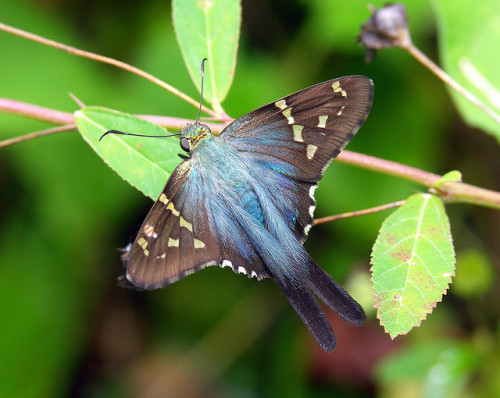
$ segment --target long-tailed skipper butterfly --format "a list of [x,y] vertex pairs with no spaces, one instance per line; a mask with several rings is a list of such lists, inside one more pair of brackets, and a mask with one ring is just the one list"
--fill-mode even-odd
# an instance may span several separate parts
[[275,101],[243,116],[229,124],[219,136],[212,135],[208,127],[198,122],[185,126],[180,133],[180,146],[187,153],[168,180],[163,191],[147,216],[132,246],[123,256],[127,280],[140,289],[158,289],[208,266],[231,267],[235,272],[259,279],[270,277],[274,279],[323,350],[330,351],[336,347],[336,339],[331,327],[314,294],[348,323],[358,326],[366,319],[363,309],[352,297],[313,261],[302,246],[313,223],[313,213],[315,206],[314,191],[326,168],[353,137],[366,119],[371,107],[373,95],[373,82],[364,76],[347,76],[317,84]]

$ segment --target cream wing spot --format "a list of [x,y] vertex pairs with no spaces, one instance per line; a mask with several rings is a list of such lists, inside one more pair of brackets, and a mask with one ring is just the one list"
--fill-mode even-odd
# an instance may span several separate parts
[[179,247],[179,239],[173,239],[169,237],[168,243],[168,247]]
[[318,148],[317,146],[310,144],[309,144],[306,151],[307,157],[309,160],[313,159],[314,156]]
[[344,108],[345,110],[345,105],[343,105],[339,111],[338,111],[336,115],[338,116],[342,115]]
[[168,206],[167,207],[168,210],[171,210],[172,214],[177,217],[180,215],[180,212],[176,210],[172,202],[169,202]]
[[282,112],[283,116],[288,119],[288,124],[292,124],[294,123],[294,119],[291,115],[292,107],[288,108],[283,111]]
[[326,126],[326,122],[328,118],[328,115],[322,115],[320,116],[319,117],[319,122],[317,126],[317,127],[321,128],[325,128]]
[[148,246],[148,242],[143,238],[140,238],[137,242],[139,246],[143,248],[144,249]]
[[347,96],[347,94],[345,90],[344,91],[340,85],[340,82],[337,81],[333,83],[332,86],[333,91],[337,93],[341,93],[342,96],[346,98]]
[[193,232],[193,225],[189,222],[185,220],[181,215],[180,217],[180,227],[184,227],[190,231],[191,232]]
[[204,242],[195,238],[194,239],[194,247],[195,249],[204,248],[205,246]]
[[281,100],[280,100],[276,102],[275,101],[275,106],[280,109],[283,110],[287,107],[286,101],[283,99]]
[[291,127],[293,128],[294,137],[294,141],[299,142],[304,142],[302,135],[302,129],[303,131],[304,126],[295,124]]
[[144,226],[143,230],[146,236],[151,237],[155,239],[156,239],[158,235],[157,234],[153,226],[148,224]]
[[164,204],[166,205],[169,201],[165,194],[163,193],[162,193],[159,198],[159,201]]

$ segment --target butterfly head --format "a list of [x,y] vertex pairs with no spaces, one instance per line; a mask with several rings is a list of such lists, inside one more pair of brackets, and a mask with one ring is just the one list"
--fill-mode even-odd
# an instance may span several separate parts
[[193,150],[200,141],[210,136],[211,135],[211,131],[209,127],[205,125],[197,123],[186,125],[180,132],[181,139],[180,140],[180,146],[185,152],[189,152]]

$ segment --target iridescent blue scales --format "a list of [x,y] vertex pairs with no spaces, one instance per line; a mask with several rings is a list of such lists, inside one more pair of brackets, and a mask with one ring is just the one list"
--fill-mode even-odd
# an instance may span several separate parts
[[336,344],[335,335],[314,294],[350,324],[359,326],[365,319],[364,311],[356,301],[311,259],[302,245],[313,222],[314,191],[326,168],[351,139],[366,119],[372,104],[373,84],[367,77],[349,76],[320,83],[295,93],[242,116],[226,127],[218,137],[211,134],[207,126],[200,124],[187,125],[181,132],[181,146],[189,156],[174,170],[161,195],[146,218],[130,251],[124,255],[127,279],[135,286],[146,289],[161,288],[207,266],[229,266],[236,272],[260,279],[270,277],[275,280],[324,351],[332,351]]

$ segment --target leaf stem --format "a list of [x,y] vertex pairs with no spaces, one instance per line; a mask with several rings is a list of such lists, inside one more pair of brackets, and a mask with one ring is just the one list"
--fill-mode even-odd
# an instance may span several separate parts
[[405,200],[395,202],[386,204],[362,210],[348,212],[336,215],[319,218],[314,221],[314,225],[330,222],[336,221],[347,218],[360,216],[364,215],[378,212],[403,205],[407,201]]
[[[125,70],[144,78],[165,89],[185,101],[198,108],[200,103],[169,84],[154,76],[140,69],[125,63],[105,56],[82,50],[50,40],[34,34],[0,23],[0,30],[52,47],[65,51],[69,53],[94,60],[99,62],[106,63]],[[218,114],[203,105],[202,110],[211,116],[218,117]]]
[[422,52],[410,41],[406,41],[400,47],[405,50],[438,77],[474,105],[485,113],[491,118],[500,124],[500,116],[494,111],[480,100],[472,93],[465,88],[452,78],[443,70]]

